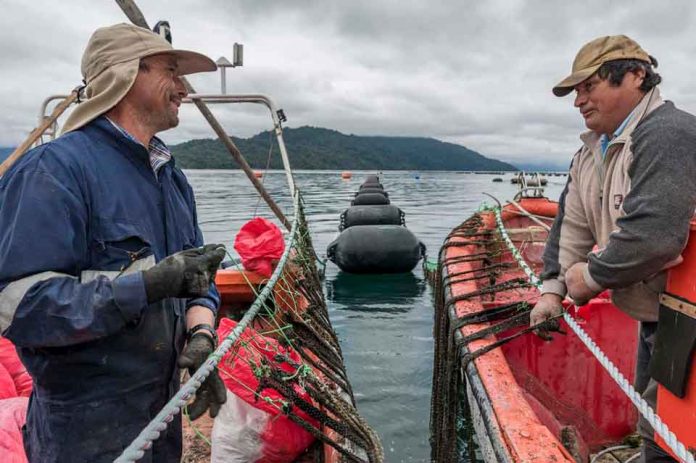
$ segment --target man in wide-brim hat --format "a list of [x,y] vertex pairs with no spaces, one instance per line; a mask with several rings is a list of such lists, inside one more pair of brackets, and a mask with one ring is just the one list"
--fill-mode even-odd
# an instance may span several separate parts
[[[0,329],[15,345],[34,382],[23,438],[29,462],[110,462],[120,455],[179,389],[180,368],[197,369],[217,345],[214,322],[220,300],[213,277],[226,251],[219,245],[205,245],[197,223],[193,191],[165,145],[155,134],[178,125],[178,109],[187,92],[179,76],[217,69],[211,59],[194,52],[173,49],[168,41],[147,29],[121,24],[96,30],[81,59],[85,98],[67,118],[62,136],[27,153],[0,180]],[[179,462],[181,457],[181,420],[176,417],[139,462]],[[227,392],[215,371],[200,388],[188,411],[193,420],[208,410],[214,417]]]
[[[580,112],[589,130],[581,135],[583,145],[573,158],[567,185],[560,199],[559,213],[549,235],[545,251],[542,295],[531,314],[531,324],[535,325],[562,312],[561,300],[568,294],[579,307],[605,289],[611,289],[613,304],[641,323],[635,386],[651,406],[656,407],[656,383],[650,376],[648,367],[653,351],[657,329],[659,297],[665,286],[666,269],[680,263],[696,201],[696,117],[676,108],[672,102],[662,100],[657,87],[662,78],[653,70],[658,63],[633,40],[623,35],[601,37],[584,45],[575,58],[571,74],[552,89],[559,98],[574,92],[574,105]],[[644,443],[640,462],[675,461],[654,442],[653,430],[645,419],[641,418],[638,427]]]

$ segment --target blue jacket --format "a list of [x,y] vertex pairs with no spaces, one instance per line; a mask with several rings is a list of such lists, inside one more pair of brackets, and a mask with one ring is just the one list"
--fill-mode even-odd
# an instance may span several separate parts
[[[25,446],[31,462],[91,462],[112,461],[179,388],[179,371],[175,362],[184,343],[186,308],[198,303],[216,312],[220,298],[213,284],[208,296],[194,300],[168,299],[148,305],[141,271],[170,254],[204,244],[197,222],[193,192],[183,173],[170,161],[154,175],[146,148],[119,133],[103,116],[78,131],[71,132],[26,154],[0,180],[0,329],[15,345],[35,384],[26,421]],[[176,421],[142,461],[179,461],[181,450],[180,421]]]

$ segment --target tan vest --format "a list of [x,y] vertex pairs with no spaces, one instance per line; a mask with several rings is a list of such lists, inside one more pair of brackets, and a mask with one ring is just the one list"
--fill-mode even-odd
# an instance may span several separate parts
[[[631,188],[628,170],[633,160],[633,154],[631,148],[631,136],[635,128],[644,117],[663,103],[657,87],[646,94],[636,107],[622,133],[610,142],[605,157],[602,156],[600,138],[598,134],[591,131],[584,133],[580,137],[584,145],[574,159],[570,174],[575,183],[573,191],[569,191],[565,204],[566,214],[565,220],[582,221],[584,216],[585,224],[577,223],[561,227],[559,254],[561,270],[558,280],[564,282],[563,276],[569,267],[578,262],[585,262],[587,254],[596,242],[600,250],[608,243],[610,234],[617,229],[616,220],[624,215],[623,200]],[[659,272],[654,277],[626,288],[613,290],[612,302],[630,316],[642,321],[657,321],[659,293],[665,288],[666,272]],[[589,233],[585,234],[579,231],[584,225]]]

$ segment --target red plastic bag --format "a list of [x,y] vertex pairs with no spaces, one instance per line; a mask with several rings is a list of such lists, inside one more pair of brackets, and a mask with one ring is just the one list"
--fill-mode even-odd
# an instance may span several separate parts
[[14,398],[0,400],[0,453],[3,463],[28,463],[24,449],[21,429],[26,420],[26,413],[28,405],[28,399],[24,397],[16,397]]
[[18,356],[14,345],[6,338],[0,337],[0,363],[7,371],[13,380],[16,391],[16,395],[27,397],[31,394],[32,386],[32,380]]
[[245,269],[256,272],[263,276],[268,278],[272,275],[274,262],[278,260],[282,255],[285,248],[282,233],[276,225],[265,219],[261,218],[254,218],[243,225],[235,239],[234,247],[242,259],[242,263]]
[[[295,349],[283,347],[277,340],[262,335],[249,327],[241,335],[236,345],[230,352],[237,352],[234,357],[229,353],[222,358],[218,366],[220,376],[228,390],[227,399],[214,423],[211,463],[249,462],[288,463],[295,461],[314,441],[313,435],[283,414],[281,403],[288,400],[274,389],[267,388],[260,392],[260,397],[256,395],[259,383],[253,369],[261,364],[262,360],[290,376],[296,373],[295,368],[286,361],[278,360],[278,356],[288,358],[294,364],[301,365],[302,361]],[[221,320],[217,335],[222,339],[232,331],[237,323],[226,318]],[[307,392],[297,384],[293,384],[294,392],[301,398],[310,403],[314,403]],[[302,411],[294,407],[293,412],[317,428],[318,423]]]

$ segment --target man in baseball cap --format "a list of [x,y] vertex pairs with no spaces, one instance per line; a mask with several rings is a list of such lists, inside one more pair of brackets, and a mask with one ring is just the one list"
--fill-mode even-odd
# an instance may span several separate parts
[[[672,102],[662,100],[657,86],[662,79],[654,70],[658,63],[637,43],[625,35],[599,37],[582,47],[573,62],[571,74],[553,87],[553,94],[561,97],[574,92],[574,105],[581,113],[588,131],[581,135],[582,146],[573,158],[565,191],[560,200],[559,214],[549,236],[545,250],[542,295],[531,314],[531,324],[535,325],[562,312],[561,300],[568,294],[579,307],[606,289],[612,289],[612,303],[640,323],[635,387],[652,407],[656,407],[657,386],[649,371],[658,325],[659,294],[664,290],[667,269],[681,262],[681,253],[687,241],[690,222],[696,203],[696,117],[676,108]],[[637,427],[643,439],[641,462],[676,462],[654,442],[653,428],[641,417]],[[660,365],[651,365],[650,371],[660,370]],[[673,338],[666,343],[676,345]]]
[[[98,29],[90,39],[81,62],[86,97],[69,116],[60,137],[25,154],[0,180],[0,331],[14,343],[34,382],[23,439],[29,462],[113,462],[179,389],[180,368],[197,369],[217,345],[214,323],[220,300],[213,278],[226,250],[220,245],[205,245],[197,223],[193,191],[164,143],[154,134],[178,125],[178,108],[187,93],[180,75],[217,69],[213,61],[199,53],[174,49],[167,40],[149,30],[125,24]],[[181,420],[177,417],[139,461],[179,463],[181,455]],[[215,417],[227,393],[216,371],[212,373],[201,387],[187,412],[193,420],[208,410]]]
[[641,48],[635,41],[624,35],[600,37],[584,45],[578,53],[573,63],[571,74],[556,85],[553,89],[553,93],[559,97],[565,96],[572,92],[575,86],[591,77],[605,63],[617,60],[636,60],[655,65],[657,61]]

